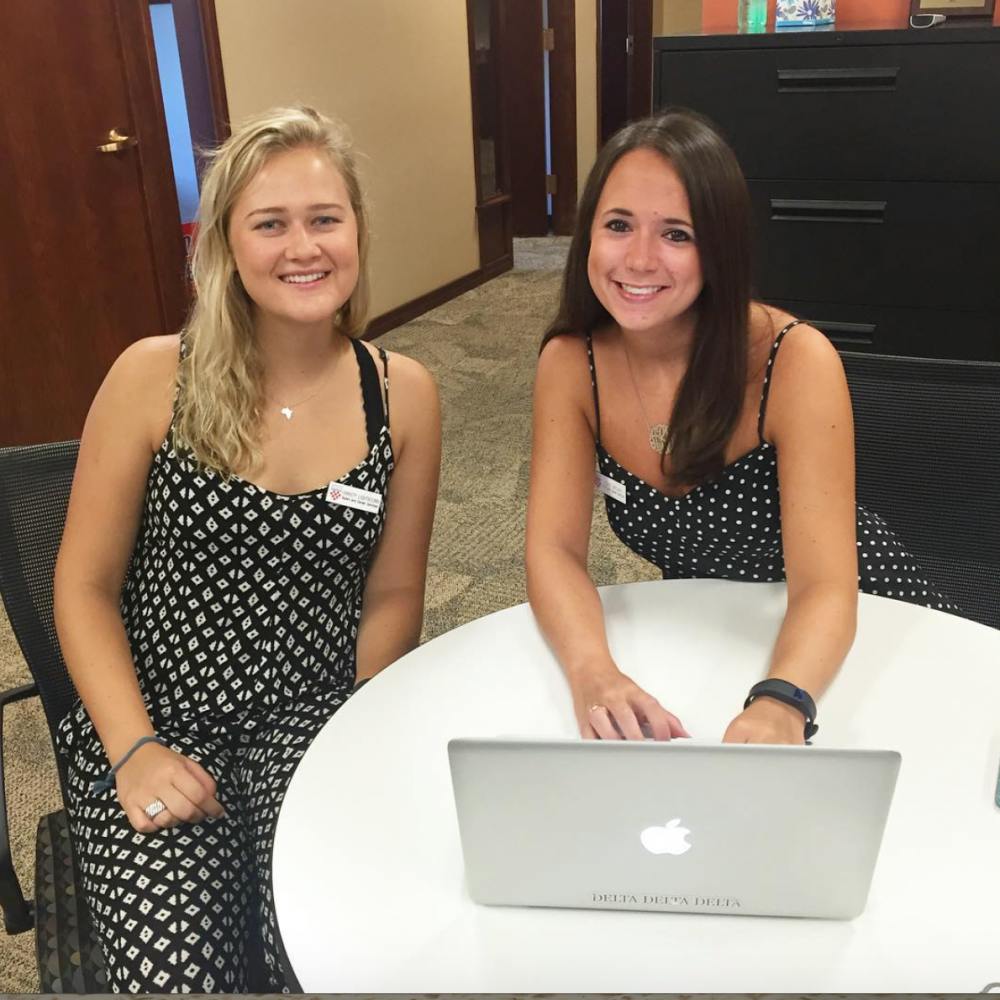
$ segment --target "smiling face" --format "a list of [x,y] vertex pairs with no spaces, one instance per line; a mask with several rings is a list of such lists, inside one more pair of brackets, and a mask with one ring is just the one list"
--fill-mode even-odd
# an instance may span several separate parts
[[587,277],[597,298],[624,331],[668,331],[690,315],[703,288],[701,263],[685,187],[670,162],[654,150],[639,148],[624,154],[612,168],[599,198],[592,225]]
[[255,322],[288,327],[327,327],[355,289],[359,273],[358,227],[346,185],[329,155],[315,148],[302,148],[276,154],[269,158],[237,197],[229,217],[229,241],[241,282],[254,305]]

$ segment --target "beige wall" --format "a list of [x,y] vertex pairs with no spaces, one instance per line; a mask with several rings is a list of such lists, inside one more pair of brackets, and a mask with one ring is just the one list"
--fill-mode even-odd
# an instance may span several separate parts
[[598,136],[597,105],[597,0],[575,0],[576,84],[578,195],[582,192],[587,175],[596,157]]
[[266,107],[304,100],[346,121],[363,156],[361,168],[372,205],[374,239],[372,245],[373,317],[479,268],[466,9],[465,0],[435,0],[429,3],[387,0],[216,0],[223,65],[230,113],[234,121]]

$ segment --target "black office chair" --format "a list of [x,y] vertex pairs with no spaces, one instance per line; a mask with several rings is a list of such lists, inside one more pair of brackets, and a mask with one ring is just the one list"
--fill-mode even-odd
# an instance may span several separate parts
[[1000,364],[841,352],[852,397],[855,423],[858,503],[884,517],[932,582],[959,607],[962,616],[1000,629]]
[[[0,592],[15,635],[35,681],[0,694],[0,742],[4,708],[20,700],[39,695],[53,739],[57,725],[75,701],[76,693],[62,659],[53,619],[53,571],[62,533],[78,448],[77,440],[52,444],[0,449]],[[8,935],[34,930],[41,993],[109,993],[103,958],[77,880],[77,873],[65,809],[41,817],[37,827],[34,902],[25,898],[12,864],[3,770],[0,758],[0,903]],[[62,757],[56,754],[60,782],[65,798],[66,774]]]

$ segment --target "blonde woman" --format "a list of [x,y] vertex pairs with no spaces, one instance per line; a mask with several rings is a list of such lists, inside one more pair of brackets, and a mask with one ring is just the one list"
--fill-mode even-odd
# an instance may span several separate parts
[[69,759],[71,828],[85,889],[115,991],[223,993],[246,990],[250,954],[263,952],[272,990],[295,982],[284,964],[271,899],[270,857],[278,810],[295,766],[315,735],[358,685],[417,644],[421,627],[427,557],[441,454],[436,386],[420,364],[361,343],[367,308],[367,215],[351,150],[340,126],[307,107],[272,110],[245,123],[219,148],[204,179],[193,267],[197,302],[182,334],[137,341],[117,360],[98,393],[86,422],[56,574],[56,619],[62,650],[82,701],[61,727],[61,749]]

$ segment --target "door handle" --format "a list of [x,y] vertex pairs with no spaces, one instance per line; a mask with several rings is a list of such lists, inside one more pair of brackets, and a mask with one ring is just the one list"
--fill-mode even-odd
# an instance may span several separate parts
[[772,198],[770,201],[771,221],[827,223],[848,223],[881,224],[885,222],[887,203],[883,201],[860,201],[805,199],[786,199]]
[[781,69],[777,71],[777,92],[791,93],[891,91],[896,89],[899,67],[875,67],[871,68],[828,68],[801,70]]
[[136,146],[139,143],[137,138],[122,133],[116,128],[111,128],[108,133],[105,142],[97,146],[97,151],[104,153],[115,153],[123,151],[127,148]]

